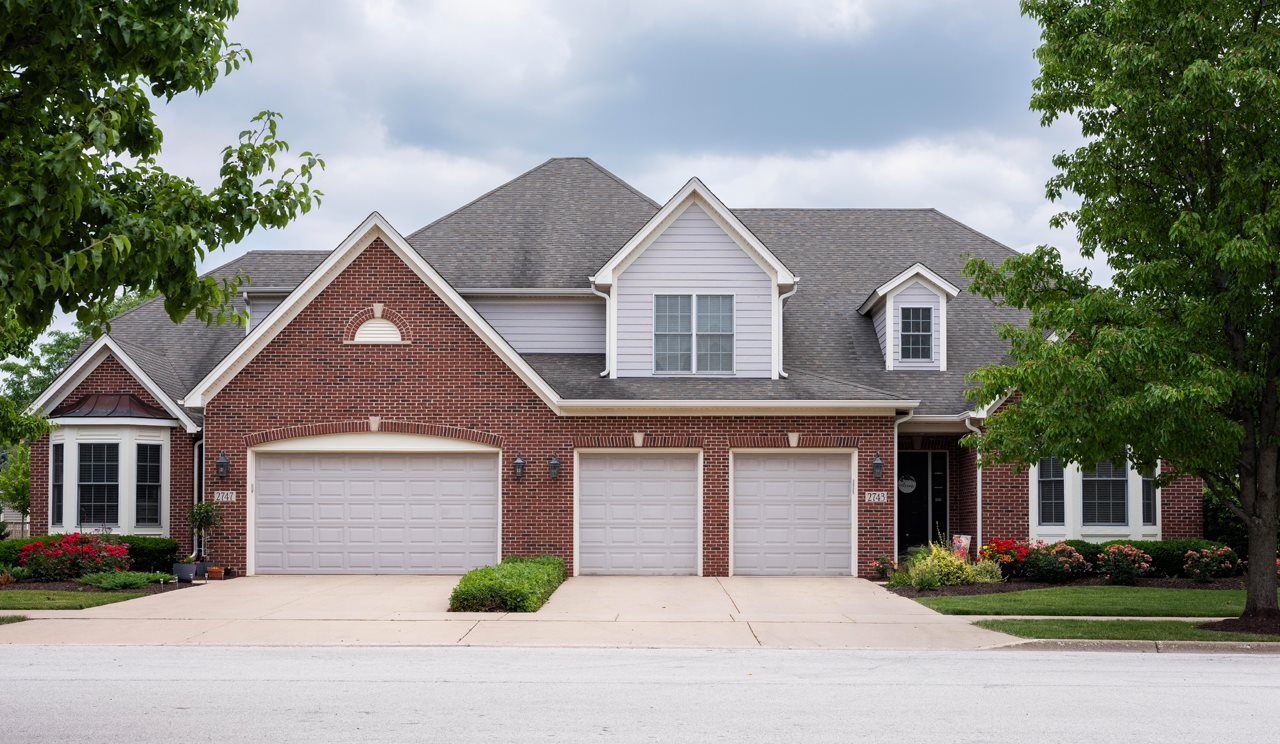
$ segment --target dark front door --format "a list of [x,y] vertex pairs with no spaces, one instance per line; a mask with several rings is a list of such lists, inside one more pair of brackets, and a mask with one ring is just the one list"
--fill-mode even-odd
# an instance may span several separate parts
[[900,451],[898,457],[897,502],[898,537],[898,551],[904,553],[913,546],[924,545],[940,536],[947,540],[947,458],[945,452]]

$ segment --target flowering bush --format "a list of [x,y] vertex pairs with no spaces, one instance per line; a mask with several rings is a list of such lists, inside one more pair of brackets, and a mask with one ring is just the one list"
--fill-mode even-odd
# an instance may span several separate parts
[[1228,546],[1220,546],[1216,548],[1206,548],[1199,550],[1190,550],[1185,553],[1184,569],[1187,576],[1198,581],[1208,582],[1213,578],[1219,576],[1233,575],[1238,571],[1240,560],[1236,553]]
[[1010,539],[995,539],[981,546],[979,550],[980,560],[990,561],[1000,566],[1003,574],[1007,576],[1021,575],[1023,562],[1027,556],[1029,548],[1026,542]]
[[1130,585],[1136,583],[1137,578],[1151,570],[1151,557],[1146,553],[1131,545],[1123,544],[1108,545],[1099,556],[1097,570],[1108,579],[1109,583]]
[[128,545],[104,543],[101,537],[91,534],[73,533],[51,542],[34,542],[23,546],[19,553],[19,564],[30,572],[30,579],[37,581],[54,581],[76,579],[88,573],[126,570],[129,566]]
[[871,562],[870,566],[875,572],[878,579],[885,580],[889,578],[897,569],[897,563],[887,555],[882,555]]
[[1033,581],[1051,583],[1065,582],[1090,571],[1091,566],[1078,550],[1064,542],[1060,541],[1051,545],[1039,541],[1030,547],[1023,562],[1023,570],[1027,578]]

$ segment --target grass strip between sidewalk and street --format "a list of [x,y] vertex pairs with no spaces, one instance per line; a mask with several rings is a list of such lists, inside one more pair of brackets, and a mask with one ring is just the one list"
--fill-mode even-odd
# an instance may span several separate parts
[[916,597],[917,601],[943,614],[964,615],[1126,616],[1143,617],[1236,617],[1244,610],[1245,590],[1148,588],[1140,587],[1090,585],[1086,586],[1067,586],[989,594]]
[[1040,620],[1024,619],[979,620],[974,624],[984,628],[1028,639],[1083,640],[1187,641],[1206,642],[1257,642],[1280,643],[1280,635],[1212,631],[1199,628],[1195,622],[1167,620],[1097,620],[1063,619]]
[[0,610],[78,610],[143,597],[145,593],[135,592],[88,592],[45,590],[0,590]]

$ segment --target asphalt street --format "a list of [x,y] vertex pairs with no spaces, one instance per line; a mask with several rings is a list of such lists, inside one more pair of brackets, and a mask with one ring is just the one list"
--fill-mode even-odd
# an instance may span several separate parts
[[332,648],[48,647],[0,647],[0,740],[16,742],[95,740],[142,742],[672,742],[1036,742],[1148,742],[1273,741],[1280,724],[1280,664],[1275,656],[996,651],[972,652],[733,651],[479,648]]

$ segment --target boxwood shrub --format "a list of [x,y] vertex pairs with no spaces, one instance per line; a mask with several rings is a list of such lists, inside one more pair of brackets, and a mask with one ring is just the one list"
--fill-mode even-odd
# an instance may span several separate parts
[[462,577],[450,596],[450,611],[488,612],[533,612],[539,609],[566,578],[564,562],[559,557],[548,555],[531,557],[508,556],[500,564],[473,569]]
[[0,541],[0,565],[19,565],[19,556],[22,546],[32,543],[44,543],[55,542],[61,539],[62,535],[58,534],[11,539]]

